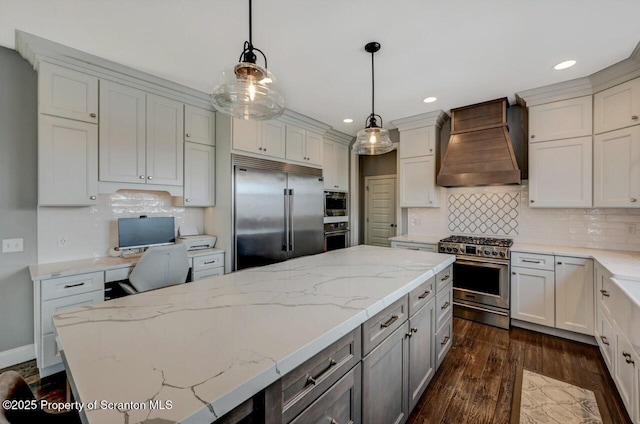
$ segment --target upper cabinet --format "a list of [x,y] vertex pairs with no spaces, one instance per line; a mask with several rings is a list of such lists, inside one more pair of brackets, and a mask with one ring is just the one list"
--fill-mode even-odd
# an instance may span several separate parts
[[594,207],[614,207],[635,208],[640,207],[640,126],[634,126],[614,131],[596,135],[594,141]]
[[535,106],[529,108],[529,143],[562,139],[586,136],[592,135],[592,100],[591,96],[584,96],[582,97]]
[[321,166],[322,164],[322,152],[323,140],[321,135],[289,124],[286,125],[286,159]]
[[98,78],[87,74],[41,61],[38,76],[38,91],[39,113],[92,123],[98,123]]
[[264,154],[280,158],[285,158],[285,139],[286,135],[285,133],[286,125],[280,121],[273,120],[263,121],[261,125],[262,129],[262,138],[261,142],[262,148],[262,154]]
[[196,143],[185,142],[184,179],[184,189],[183,206],[206,207],[215,205],[215,147]]
[[237,119],[233,118],[232,130],[233,148],[235,149],[283,159],[285,156],[285,124],[278,121],[266,121],[262,122]]
[[421,156],[421,157],[402,159],[400,161],[399,173],[400,177],[400,207],[435,207],[439,206],[438,197],[439,192],[435,185],[435,176],[436,172],[435,165],[435,156]]
[[184,105],[184,141],[191,142],[213,146],[215,145],[215,115],[212,111],[189,105]]
[[435,127],[425,127],[404,131],[402,132],[400,150],[399,148],[400,159],[412,158],[422,156],[435,155],[436,147],[435,145],[436,135]]
[[594,131],[597,134],[639,124],[640,124],[640,78],[637,78],[595,94],[594,99]]
[[183,162],[184,158],[183,145],[183,104],[174,100],[151,94],[147,94],[147,111],[146,116],[147,122],[146,169],[147,181],[157,184],[181,186],[183,182]]
[[349,151],[348,147],[340,143],[327,140],[323,142],[323,173],[325,190],[330,191],[348,191],[348,184],[349,176],[348,169]]

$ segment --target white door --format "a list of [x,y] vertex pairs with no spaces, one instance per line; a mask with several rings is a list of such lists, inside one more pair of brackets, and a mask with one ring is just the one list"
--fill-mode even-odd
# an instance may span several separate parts
[[184,206],[193,206],[206,207],[215,205],[215,148],[211,146],[187,142],[185,146],[184,193]]
[[595,94],[594,99],[594,129],[596,134],[618,129],[633,125],[640,124],[640,77]]
[[365,217],[366,224],[365,231],[365,244],[372,245],[390,247],[390,243],[389,238],[395,236],[395,230],[396,220],[395,213],[396,209],[395,204],[395,194],[396,180],[395,176],[384,176],[380,177],[365,177]]
[[332,191],[337,189],[336,176],[336,151],[337,143],[329,141],[324,141],[323,150],[323,172],[324,186],[325,190]]
[[295,161],[306,162],[305,147],[305,130],[291,125],[287,125],[286,130],[286,159]]
[[556,256],[555,279],[556,300],[555,304],[556,328],[567,330],[589,335],[594,335],[594,316],[595,312],[594,297],[594,286],[593,261],[589,259]]
[[433,207],[437,206],[437,199],[435,183],[435,155],[404,159],[400,159],[400,207]]
[[99,168],[99,177],[100,181],[135,183],[145,184],[146,178],[146,92],[119,84],[103,80],[100,85]]
[[234,149],[257,153],[262,153],[262,124],[258,121],[252,121],[233,118],[232,123],[233,139],[232,143]]
[[261,147],[262,149],[261,153],[271,156],[281,158],[285,158],[286,136],[286,126],[284,123],[274,120],[271,120],[262,122],[262,143]]
[[183,186],[184,149],[183,132],[183,103],[159,96],[147,94],[147,128],[146,161],[147,183],[154,184]]
[[215,146],[215,115],[212,111],[189,105],[184,105],[184,140],[186,141]]
[[602,134],[596,135],[594,142],[594,207],[622,207],[627,208],[640,207],[640,125]]
[[306,157],[309,164],[321,166],[322,165],[323,149],[323,139],[321,135],[307,131],[306,130],[305,149]]
[[535,106],[529,108],[529,140],[531,143],[543,141],[555,140],[586,136],[591,134],[592,130],[592,100],[591,95],[577,98]]
[[335,174],[334,172],[336,189],[343,191],[348,191],[349,177],[349,147],[341,144],[336,144],[334,153],[335,163]]
[[555,321],[555,291],[554,272],[550,271],[515,267],[511,267],[511,318],[547,326],[554,327]]

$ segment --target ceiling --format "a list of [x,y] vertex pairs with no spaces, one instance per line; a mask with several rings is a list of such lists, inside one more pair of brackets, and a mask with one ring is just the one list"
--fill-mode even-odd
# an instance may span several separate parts
[[[513,100],[516,92],[589,75],[628,57],[640,40],[640,0],[253,0],[253,43],[267,54],[270,69],[277,77],[288,108],[326,123],[338,130],[352,135],[363,127],[371,108],[370,55],[363,50],[368,41],[379,41],[383,48],[376,55],[376,112],[383,116],[386,127],[391,120],[440,109],[444,110],[506,96]],[[19,29],[209,93],[218,80],[220,70],[236,61],[248,36],[248,2],[244,0],[0,0],[0,46],[15,48],[14,29]],[[553,65],[568,59],[577,60],[576,66],[563,71],[552,70]],[[426,104],[422,101],[426,96],[437,96],[437,102]],[[343,124],[343,118],[354,118],[353,124]]]

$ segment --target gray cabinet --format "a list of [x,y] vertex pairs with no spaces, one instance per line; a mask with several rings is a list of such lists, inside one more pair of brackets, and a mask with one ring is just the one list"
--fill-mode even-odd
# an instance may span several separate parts
[[435,373],[435,359],[433,330],[434,326],[435,308],[435,299],[431,296],[431,300],[409,319],[409,327],[409,412],[414,408]]
[[39,66],[38,79],[38,91],[39,113],[92,123],[98,123],[98,78],[94,76],[45,62],[41,62]]
[[189,105],[184,105],[184,141],[214,146],[215,144],[215,114],[208,110]]
[[183,186],[183,179],[184,154],[183,127],[184,123],[183,104],[174,100],[151,94],[147,94],[147,109],[146,118],[147,132],[146,155],[146,173],[148,182],[154,184]]
[[215,206],[215,147],[196,143],[186,142],[184,148],[185,152],[184,167],[184,206],[201,207]]
[[409,328],[409,324],[406,320],[403,325],[397,329],[362,360],[362,422],[366,424],[398,424],[403,423],[407,420],[409,413],[408,391],[409,375],[409,339],[407,335]]

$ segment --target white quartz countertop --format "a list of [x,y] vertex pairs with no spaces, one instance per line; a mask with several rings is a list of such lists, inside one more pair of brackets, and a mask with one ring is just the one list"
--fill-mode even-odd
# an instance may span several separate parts
[[390,241],[419,243],[436,244],[442,239],[448,236],[445,236],[415,235],[403,234],[405,235],[400,235],[389,238]]
[[[122,258],[124,257],[98,257],[93,258],[69,261],[31,265],[29,268],[32,280],[36,280],[73,275],[126,267],[135,265],[141,257]],[[225,253],[224,249],[215,248],[207,249],[188,251],[188,257],[196,257],[210,254],[221,253]]]
[[163,410],[137,410],[128,405],[118,405],[119,409],[85,410],[88,423],[137,423],[155,419],[159,422],[201,423],[215,420],[348,333],[454,261],[456,256],[369,246],[356,246],[140,294],[56,314],[54,321],[79,400],[83,402],[146,402],[150,400],[172,400],[172,408]]

